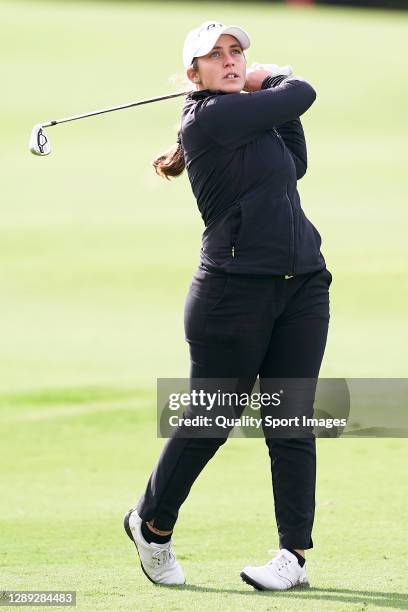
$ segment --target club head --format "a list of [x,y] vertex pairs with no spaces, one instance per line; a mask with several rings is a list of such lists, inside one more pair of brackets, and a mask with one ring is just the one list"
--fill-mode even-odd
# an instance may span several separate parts
[[30,139],[29,144],[30,151],[35,155],[43,156],[48,155],[51,151],[51,146],[47,136],[41,124],[36,124],[33,128]]

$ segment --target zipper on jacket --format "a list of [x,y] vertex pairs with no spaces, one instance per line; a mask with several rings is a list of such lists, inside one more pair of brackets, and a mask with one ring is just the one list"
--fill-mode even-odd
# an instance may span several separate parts
[[234,259],[235,256],[235,248],[233,245],[231,248],[231,254]]
[[294,216],[292,204],[288,194],[287,187],[286,188],[286,197],[288,202],[290,214],[290,236],[289,251],[290,255],[289,262],[289,270],[288,275],[295,275],[294,268],[295,253],[294,248],[295,239],[294,222]]

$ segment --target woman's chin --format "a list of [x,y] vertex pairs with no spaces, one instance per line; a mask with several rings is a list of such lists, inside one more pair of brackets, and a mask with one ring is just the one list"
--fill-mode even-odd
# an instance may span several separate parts
[[227,79],[223,78],[219,90],[224,91],[230,93],[240,92],[241,91],[243,87],[242,80],[241,78],[233,79]]

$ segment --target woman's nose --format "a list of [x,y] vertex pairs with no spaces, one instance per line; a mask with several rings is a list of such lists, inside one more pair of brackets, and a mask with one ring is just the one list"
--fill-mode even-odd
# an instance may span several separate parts
[[233,65],[234,63],[233,56],[229,56],[228,58],[227,56],[224,62],[224,63],[226,66]]

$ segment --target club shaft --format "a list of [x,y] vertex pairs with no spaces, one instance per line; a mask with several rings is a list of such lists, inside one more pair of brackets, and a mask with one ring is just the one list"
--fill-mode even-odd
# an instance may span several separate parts
[[41,124],[43,128],[50,127],[59,124],[98,115],[132,107],[145,104],[159,101],[167,99],[173,98],[191,93],[193,90],[188,91],[175,93],[164,96],[153,98],[147,99],[109,108],[103,109],[88,113],[79,115],[72,116],[60,119],[54,120]]

